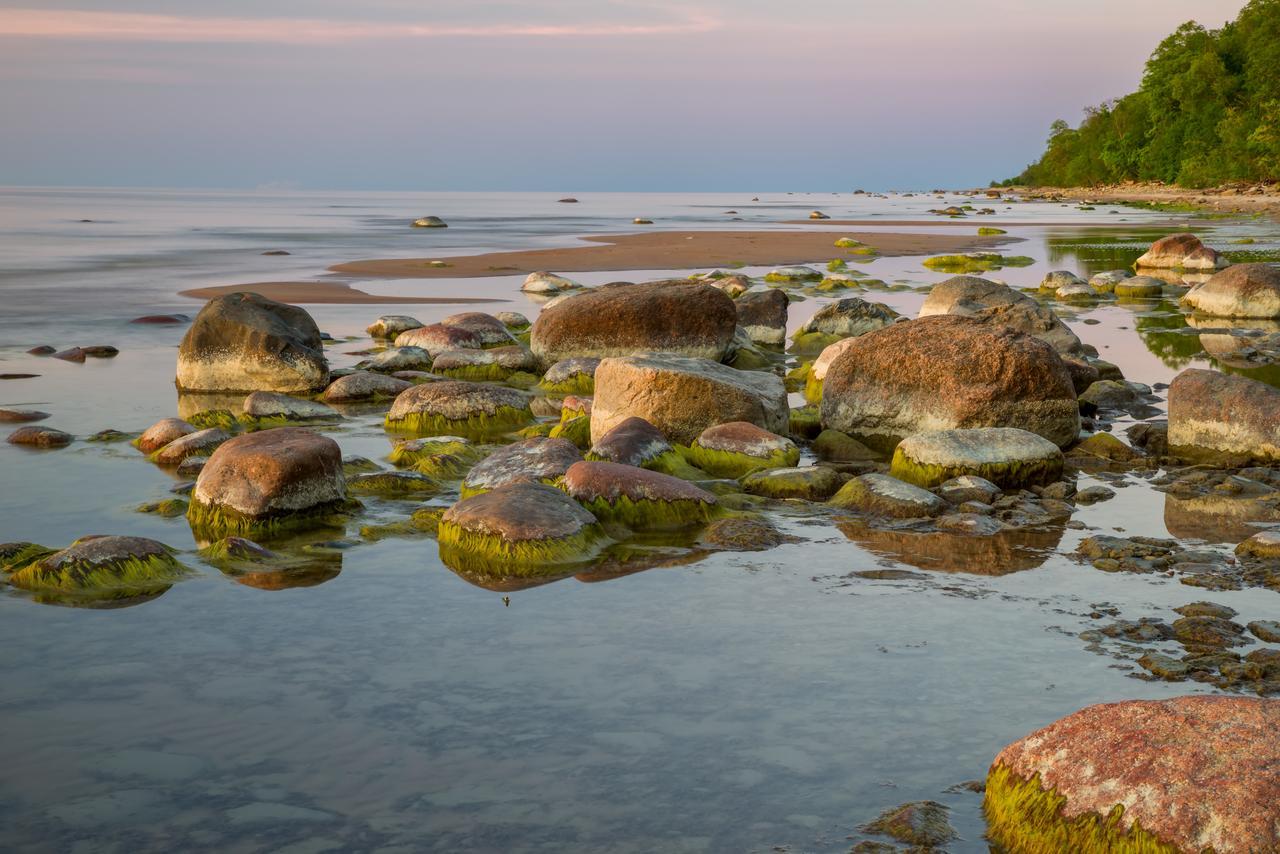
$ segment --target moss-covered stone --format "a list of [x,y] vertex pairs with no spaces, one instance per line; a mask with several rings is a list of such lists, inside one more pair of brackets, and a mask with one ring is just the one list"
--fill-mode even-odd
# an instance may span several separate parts
[[970,475],[981,477],[1007,490],[1049,483],[1060,479],[1063,468],[1063,455],[1055,443],[1020,428],[983,428],[931,431],[907,437],[895,448],[889,474],[900,480],[923,487],[935,487],[955,477]]
[[179,498],[171,498],[142,504],[135,508],[137,512],[156,515],[167,518],[184,515],[188,506],[187,502]]
[[990,236],[1007,234],[1006,230],[994,227],[980,227],[977,232],[979,236]]
[[887,835],[899,842],[931,850],[942,847],[957,836],[949,821],[949,811],[947,807],[934,801],[921,801],[903,804],[886,810],[875,820],[860,827],[863,832]]
[[441,455],[450,455],[464,461],[475,461],[481,458],[482,452],[466,438],[455,436],[434,436],[414,439],[397,441],[387,458],[397,468],[417,468],[422,461],[432,459]]
[[880,455],[853,437],[835,430],[823,430],[813,441],[813,451],[820,459],[830,462],[842,463],[872,461],[881,459]]
[[189,424],[201,429],[218,428],[228,432],[235,431],[240,425],[239,416],[227,409],[212,409],[198,412],[185,419]]
[[798,499],[812,501],[826,501],[840,490],[846,477],[825,465],[800,468],[780,468],[754,472],[744,477],[741,482],[744,490],[751,494],[778,499]]
[[8,578],[12,586],[34,593],[38,601],[53,604],[95,606],[156,597],[190,573],[176,558],[174,550],[153,540],[137,537],[102,536],[81,538],[64,550],[43,557],[15,570]]
[[0,544],[0,570],[7,572],[24,566],[48,555],[53,554],[56,550],[38,544],[23,541]]
[[437,494],[441,488],[440,484],[432,478],[417,471],[382,471],[378,472],[358,475],[347,480],[347,487],[350,492],[360,495],[371,495],[386,498],[414,498],[431,496]]
[[738,479],[754,471],[795,466],[800,458],[799,448],[790,440],[745,422],[734,422],[707,428],[683,453],[691,464],[717,477]]
[[813,364],[813,360],[806,360],[800,362],[797,366],[788,371],[784,378],[784,386],[789,393],[805,390]]
[[810,404],[790,409],[789,419],[789,432],[794,436],[811,439],[819,435],[822,431],[820,412],[818,406]]
[[940,272],[961,273],[982,272],[1007,267],[1020,267],[1034,265],[1034,259],[1024,256],[1003,256],[997,253],[988,253],[976,252],[972,253],[936,256],[921,262],[926,268]]
[[677,477],[621,464],[596,461],[585,461],[574,464],[565,474],[561,484],[566,493],[608,526],[619,525],[631,531],[667,531],[680,530],[705,523],[719,513],[718,501],[714,495]]
[[567,419],[553,426],[547,435],[551,438],[563,438],[570,441],[581,450],[589,449],[591,445],[590,415],[579,415],[579,416]]
[[460,381],[446,381],[415,386],[401,393],[386,416],[385,425],[388,430],[424,436],[435,435],[456,435],[472,438],[496,437],[519,429],[533,421],[528,395],[513,389]]

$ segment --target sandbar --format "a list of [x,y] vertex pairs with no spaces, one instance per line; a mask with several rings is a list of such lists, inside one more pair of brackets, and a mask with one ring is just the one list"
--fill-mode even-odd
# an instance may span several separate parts
[[370,294],[340,282],[316,281],[289,281],[285,282],[265,282],[212,286],[181,291],[179,295],[199,299],[209,299],[231,293],[250,292],[284,303],[333,304],[470,304],[504,302],[508,300],[466,297],[418,297]]

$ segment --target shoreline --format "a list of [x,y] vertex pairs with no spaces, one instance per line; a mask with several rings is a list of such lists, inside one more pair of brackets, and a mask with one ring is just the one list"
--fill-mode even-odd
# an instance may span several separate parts
[[1169,206],[1170,212],[1248,215],[1260,214],[1280,221],[1280,185],[1251,185],[1196,189],[1159,184],[1133,183],[1092,187],[1029,187],[1017,186],[994,188],[1029,199],[1059,198],[1076,201],[1090,200],[1134,204],[1145,206]]
[[180,291],[177,295],[194,299],[208,300],[218,296],[239,292],[252,292],[279,302],[290,303],[369,305],[386,304],[456,304],[460,305],[510,302],[506,299],[459,297],[419,297],[382,295],[370,294],[341,282],[311,281],[273,281],[240,284],[211,286]]
[[[957,253],[984,249],[1021,240],[1017,237],[863,232],[851,231],[837,234],[830,231],[796,230],[745,231],[667,231],[583,237],[581,245],[559,248],[507,251],[435,258],[371,259],[340,263],[327,268],[333,273],[369,277],[417,278],[465,278],[528,274],[540,271],[568,273],[645,270],[685,270],[746,266],[774,266],[805,263],[847,256],[847,252],[833,244],[838,237],[851,237],[877,249],[877,255],[889,257]],[[428,266],[440,262],[447,266]]]

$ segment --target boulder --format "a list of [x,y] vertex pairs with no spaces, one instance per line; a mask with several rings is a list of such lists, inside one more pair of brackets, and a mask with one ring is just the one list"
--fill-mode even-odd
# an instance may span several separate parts
[[462,483],[461,494],[466,497],[484,492],[513,483],[523,481],[555,484],[573,464],[582,460],[582,455],[573,443],[565,439],[534,437],[503,446],[473,467]]
[[916,518],[937,516],[949,509],[945,501],[928,491],[885,474],[869,473],[850,479],[830,499],[829,503],[834,506],[870,514],[895,518]]
[[309,314],[301,308],[277,302],[253,293],[234,293],[214,298],[206,304],[187,331],[179,347],[176,382],[180,390],[191,392],[249,392],[259,390],[292,393],[311,393],[324,388],[329,379],[329,369],[318,328]]
[[794,349],[802,351],[818,351],[839,339],[858,336],[894,324],[902,316],[887,305],[867,301],[856,297],[850,297],[825,305],[806,323],[798,330],[794,338]]
[[50,414],[39,410],[4,408],[0,408],[0,423],[28,423],[42,420],[50,417]]
[[472,334],[479,340],[481,347],[498,347],[511,345],[516,343],[510,332],[502,321],[491,315],[481,312],[464,312],[446,317],[440,321],[440,325],[452,329],[459,329]]
[[1084,352],[1082,342],[1058,317],[1053,311],[1032,298],[1005,285],[975,276],[956,276],[934,285],[919,313],[920,318],[936,315],[957,315],[973,318],[988,324],[1010,328],[1044,341],[1061,354],[1079,355]]
[[552,394],[592,394],[594,390],[594,376],[601,359],[593,357],[572,357],[555,362],[547,369],[539,384],[540,389]]
[[397,336],[406,331],[424,326],[424,324],[411,316],[397,315],[385,315],[380,317],[365,330],[372,338],[394,340]]
[[440,484],[433,478],[419,471],[377,471],[357,474],[348,478],[346,485],[350,493],[360,495],[370,495],[394,499],[413,499],[433,496],[440,491]]
[[1199,369],[1188,369],[1179,374],[1172,382],[1168,391],[1168,445],[1173,454],[1195,459],[1234,456],[1265,462],[1280,461],[1280,391],[1259,381],[1240,376]]
[[773,433],[748,422],[732,422],[710,426],[704,430],[691,445],[685,456],[692,464],[717,477],[738,478],[757,470],[796,466],[800,457],[799,448],[790,439]]
[[1182,303],[1197,312],[1219,317],[1280,319],[1280,268],[1272,263],[1236,264],[1213,275],[1208,281],[1194,288],[1182,298]]
[[439,353],[451,350],[466,349],[483,349],[483,338],[471,330],[458,326],[448,326],[438,323],[411,329],[400,334],[393,340],[396,347],[413,347],[423,349],[432,357]]
[[222,444],[231,438],[231,434],[218,427],[212,427],[183,435],[164,445],[149,456],[152,461],[162,466],[178,466],[189,458],[209,455]]
[[789,299],[784,291],[770,288],[765,290],[744,293],[735,300],[738,320],[738,324],[752,341],[759,344],[778,345],[785,344]]
[[840,490],[847,478],[831,468],[824,466],[810,466],[801,468],[787,467],[753,471],[742,478],[742,489],[749,494],[778,499],[791,499],[813,501],[826,501]]
[[689,466],[658,429],[641,417],[630,417],[621,421],[595,440],[585,456],[587,460],[605,461],[644,468],[679,476],[687,473]]
[[481,350],[453,350],[441,352],[436,355],[432,368],[433,373],[456,379],[479,381],[501,381],[518,372],[528,372],[537,370],[537,363],[530,351],[519,345],[510,345]]
[[301,427],[284,427],[241,435],[220,445],[203,468],[192,491],[188,519],[198,536],[211,538],[229,535],[249,535],[311,524],[345,508],[347,499],[340,447],[331,439]]
[[392,399],[414,386],[412,382],[383,374],[367,371],[359,371],[339,378],[329,385],[322,394],[322,399],[329,403],[350,403]]
[[390,374],[401,371],[429,371],[433,365],[430,353],[420,347],[412,346],[403,347],[392,347],[375,354],[357,364],[356,369]]
[[175,557],[172,549],[154,540],[131,536],[90,536],[81,538],[67,548],[42,557],[16,569],[7,579],[13,587],[33,592],[39,601],[76,605],[126,605],[131,600],[146,600],[159,595],[190,573]]
[[437,216],[431,215],[417,218],[411,223],[413,227],[420,228],[443,228],[447,227],[447,223]]
[[1087,285],[1086,281],[1072,272],[1064,270],[1058,270],[1047,273],[1038,286],[1041,291],[1047,291],[1056,292],[1064,286]]
[[197,428],[182,419],[176,418],[164,418],[150,427],[133,441],[134,446],[144,453],[151,453],[181,437],[196,432]]
[[716,496],[684,480],[662,473],[628,465],[599,461],[581,461],[573,464],[563,476],[563,487],[569,496],[578,502],[604,523],[621,525],[634,531],[677,530],[704,523],[719,509]]
[[596,357],[623,356],[652,351],[720,361],[728,354],[738,320],[734,302],[720,290],[705,284],[682,281],[662,281],[637,284],[621,283],[607,285],[570,297],[544,309],[533,325],[531,339],[532,352],[546,365],[575,356]]
[[563,574],[573,565],[592,559],[608,541],[596,518],[561,490],[541,484],[524,481],[509,484],[462,500],[450,507],[441,517],[437,536],[442,560],[457,571],[491,577]]
[[960,505],[970,502],[977,502],[983,504],[990,505],[1000,496],[1002,491],[999,486],[981,477],[970,475],[962,475],[946,481],[938,486],[936,492],[941,498],[954,505]]
[[386,429],[424,435],[459,435],[469,437],[493,437],[519,429],[533,420],[529,395],[516,389],[493,385],[461,381],[443,381],[415,386],[401,393],[395,400],[385,419]]
[[26,426],[16,430],[8,436],[6,441],[11,444],[50,449],[66,447],[75,439],[72,435],[50,427],[32,426]]
[[857,337],[832,363],[823,382],[821,413],[823,427],[842,431],[879,450],[887,451],[905,436],[931,430],[984,427],[1014,427],[1034,432],[1063,447],[1075,441],[1079,432],[1078,407],[1070,373],[1052,347],[1042,341],[1019,332],[966,317],[928,316]]
[[1090,278],[1089,283],[1094,290],[1100,293],[1111,293],[1114,289],[1115,285],[1134,275],[1129,270],[1114,270],[1112,271],[1107,271],[1096,274]]
[[926,488],[938,486],[957,477],[968,475],[985,479],[1004,489],[1017,489],[1054,482],[1062,475],[1064,456],[1056,444],[1036,434],[1016,428],[989,427],[985,428],[945,430],[920,433],[904,438],[894,452],[890,474],[898,479]]
[[805,379],[804,398],[812,403],[821,403],[823,383],[832,363],[854,343],[855,338],[844,338],[825,347],[811,366]]
[[1153,243],[1147,252],[1140,256],[1135,263],[1136,267],[1190,270],[1213,270],[1227,266],[1228,262],[1214,250],[1204,245],[1196,235],[1188,233],[1179,233],[1162,238]]
[[751,280],[747,276],[735,274],[712,278],[702,278],[710,285],[722,291],[732,298],[736,299],[750,290],[752,286]]
[[553,294],[581,288],[580,284],[562,276],[547,272],[533,272],[528,275],[521,286],[522,292],[540,294]]
[[495,312],[493,316],[505,325],[507,329],[513,331],[526,329],[530,327],[531,323],[525,315],[518,312],[508,311]]
[[593,440],[598,440],[614,427],[633,415],[647,420],[671,441],[689,445],[706,427],[736,421],[746,421],[775,433],[787,432],[789,418],[787,396],[781,379],[773,374],[737,370],[706,359],[663,354],[656,354],[604,359],[597,368],[591,427]]
[[250,394],[244,399],[242,420],[261,427],[266,424],[274,424],[280,426],[291,423],[315,421],[335,421],[342,420],[342,416],[334,409],[322,403],[273,392],[258,391]]
[[1074,713],[1006,747],[996,757],[987,776],[984,800],[989,839],[1001,850],[1014,851],[1255,852],[1280,850],[1280,741],[1275,735],[1280,724],[1280,703],[1266,699],[1220,696],[1186,696],[1165,700],[1133,700],[1092,706]]
[[1162,295],[1166,284],[1163,280],[1150,276],[1139,275],[1115,283],[1112,290],[1115,296],[1122,299],[1147,299],[1156,298]]

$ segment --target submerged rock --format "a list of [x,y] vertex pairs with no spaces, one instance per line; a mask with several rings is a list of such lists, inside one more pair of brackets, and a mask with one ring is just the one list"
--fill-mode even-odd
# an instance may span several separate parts
[[1138,275],[1115,283],[1112,290],[1116,297],[1123,299],[1149,299],[1161,296],[1165,287],[1165,281],[1154,277]]
[[387,429],[425,435],[459,435],[467,437],[493,437],[519,429],[533,420],[529,395],[516,389],[464,381],[444,381],[415,386],[404,391],[396,398],[385,420]]
[[1214,250],[1204,245],[1199,238],[1190,233],[1179,233],[1162,238],[1153,243],[1147,252],[1140,256],[1134,264],[1138,267],[1191,270],[1213,270],[1227,266],[1228,262]]
[[440,484],[434,479],[420,472],[412,471],[379,471],[367,473],[357,474],[348,478],[346,483],[348,491],[354,494],[379,496],[385,498],[416,498],[432,496],[440,492]]
[[72,435],[50,427],[27,426],[16,430],[8,436],[6,441],[11,444],[50,449],[66,447],[75,439]]
[[571,466],[582,460],[582,455],[573,443],[563,438],[538,438],[527,439],[503,446],[473,467],[464,479],[461,492],[464,498],[516,482],[539,482],[554,485]]
[[533,325],[530,342],[533,353],[546,365],[571,357],[597,357],[622,356],[653,351],[720,361],[727,355],[738,321],[733,300],[711,285],[681,281],[661,281],[636,284],[622,283],[606,285],[566,299],[544,309]]
[[823,382],[821,411],[823,427],[842,431],[877,449],[890,449],[905,436],[930,430],[985,427],[1014,427],[1036,433],[1063,447],[1075,441],[1079,432],[1079,413],[1071,377],[1058,354],[1046,343],[1010,329],[991,327],[967,317],[932,316],[894,325],[857,338],[833,361]]
[[1200,313],[1218,317],[1280,319],[1280,267],[1266,263],[1235,264],[1215,274],[1206,282],[1194,288],[1182,298],[1182,304]]
[[443,228],[447,227],[447,223],[437,216],[431,215],[418,218],[412,221],[411,226],[418,228]]
[[934,801],[921,801],[908,803],[888,809],[876,819],[860,827],[863,832],[886,835],[902,843],[920,847],[929,850],[943,846],[958,836],[949,821],[949,808]]
[[192,494],[188,518],[194,531],[203,536],[219,536],[265,532],[311,524],[345,508],[347,499],[341,452],[335,441],[304,428],[286,427],[246,434],[225,442],[214,452],[200,473]]
[[766,517],[748,515],[744,515],[715,519],[708,524],[701,538],[701,543],[707,547],[729,551],[762,551],[797,540],[780,532]]
[[1114,850],[1188,852],[1267,851],[1280,849],[1280,772],[1280,740],[1274,737],[1280,722],[1280,704],[1272,700],[1215,696],[1189,696],[1157,701],[1136,700],[1092,706],[1060,720],[1005,748],[995,759],[987,779],[984,805],[990,841],[1008,851],[1046,848],[1065,851]]
[[677,530],[706,522],[717,510],[718,501],[714,495],[684,480],[658,472],[616,463],[597,461],[581,461],[575,463],[564,473],[563,486],[568,495],[581,504],[603,523],[621,525],[635,531]]
[[1168,443],[1171,451],[1177,455],[1198,458],[1231,455],[1262,461],[1280,460],[1280,391],[1261,382],[1240,376],[1199,369],[1188,369],[1179,374],[1171,384],[1168,393],[1169,426]]
[[746,421],[775,433],[786,432],[788,425],[789,411],[782,379],[772,374],[736,370],[706,359],[690,358],[665,354],[603,359],[595,377],[595,393],[591,424],[593,440],[598,440],[625,419],[636,416],[648,421],[670,440],[690,444],[706,427],[736,421]]
[[915,434],[904,439],[895,449],[890,474],[902,480],[923,487],[934,487],[961,475],[973,475],[987,480],[1004,489],[1016,489],[1053,482],[1062,475],[1064,457],[1058,446],[1043,437],[1020,429],[995,427],[934,431]]
[[214,298],[204,306],[182,340],[177,362],[177,384],[180,390],[190,392],[248,392],[260,390],[294,393],[310,393],[324,388],[330,376],[319,330],[310,315],[301,308],[273,301],[253,293],[234,293]]
[[791,440],[768,431],[747,422],[731,422],[707,427],[691,445],[686,456],[692,464],[717,477],[739,478],[756,470],[794,466],[799,462],[800,450]]

